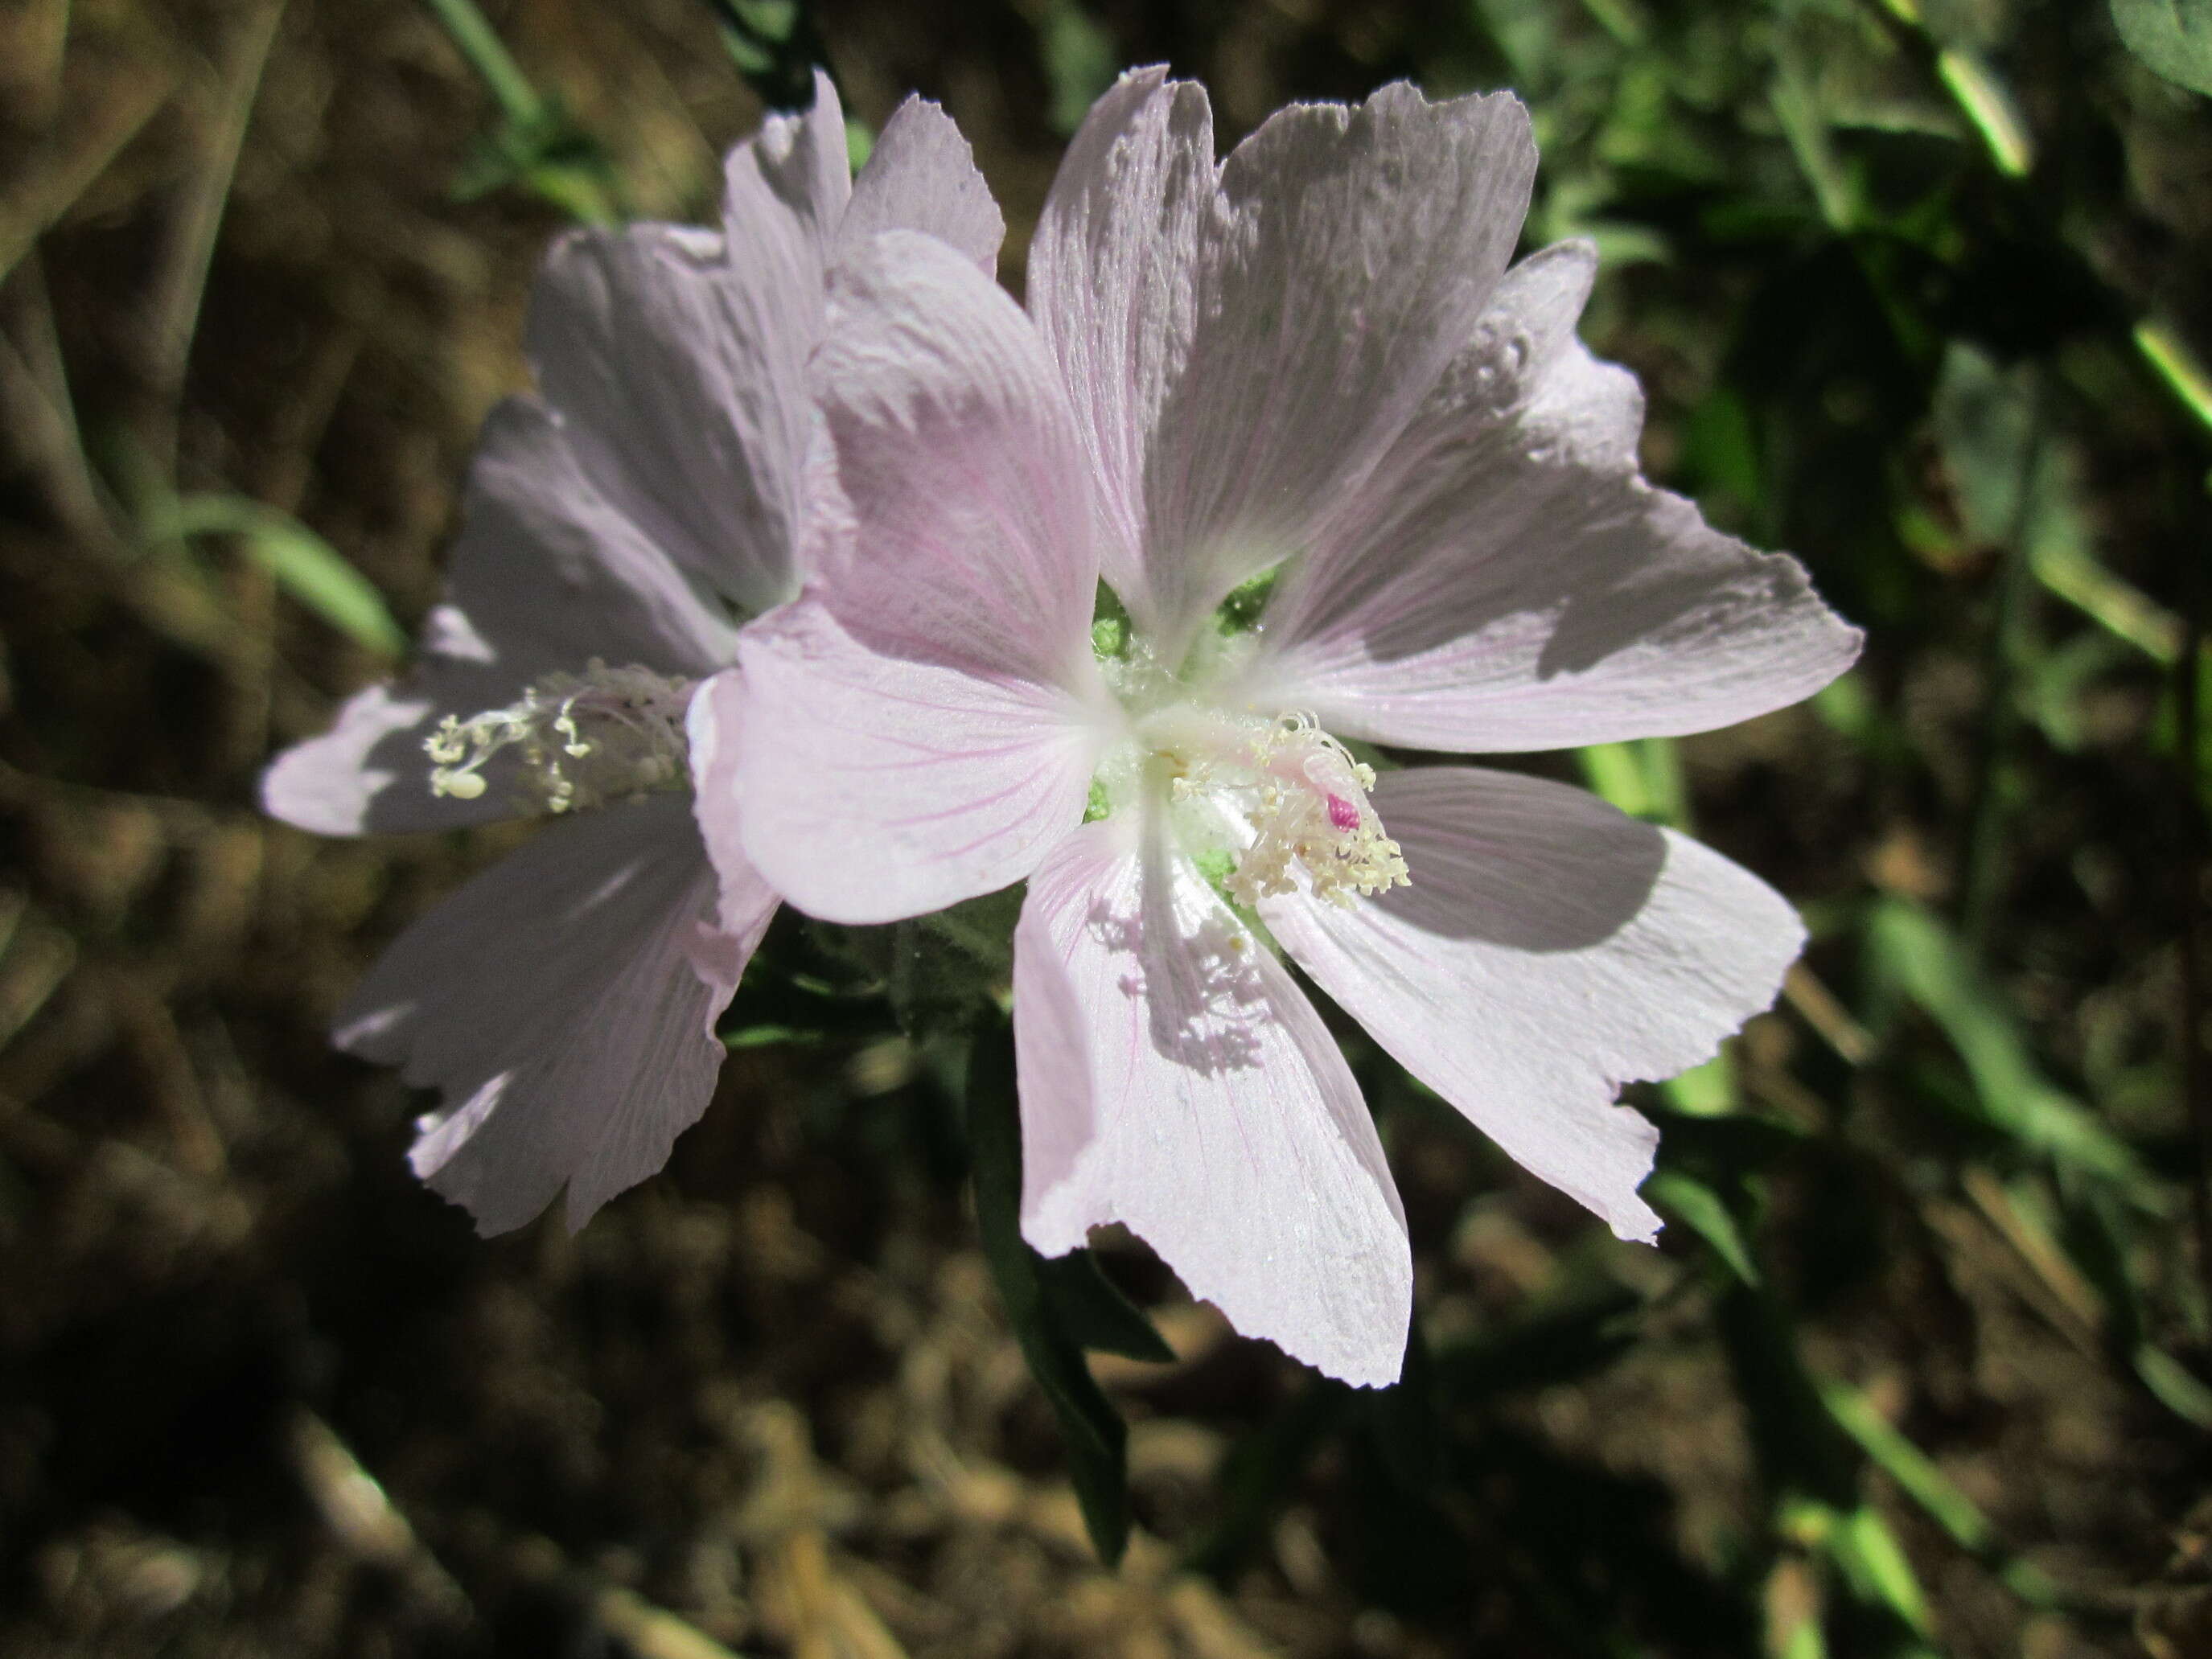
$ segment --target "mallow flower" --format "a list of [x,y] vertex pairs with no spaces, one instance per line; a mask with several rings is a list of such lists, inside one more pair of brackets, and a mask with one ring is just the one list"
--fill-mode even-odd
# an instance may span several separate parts
[[328,733],[289,750],[266,772],[263,800],[274,816],[321,834],[438,830],[525,815],[557,820],[404,932],[342,1010],[335,1041],[441,1093],[410,1154],[416,1171],[492,1232],[522,1225],[563,1189],[569,1226],[664,1164],[674,1139],[708,1104],[723,1053],[714,1029],[778,902],[732,843],[721,849],[718,884],[690,808],[695,686],[734,660],[744,626],[797,593],[814,515],[808,454],[818,434],[805,368],[824,331],[826,275],[877,234],[896,228],[989,283],[1004,226],[951,118],[912,99],[890,120],[856,179],[836,94],[822,76],[810,112],[774,118],[729,157],[719,231],[659,223],[568,234],[552,248],[533,293],[526,341],[538,392],[502,402],[484,425],[447,582],[410,674],[354,696]]
[[915,237],[885,237],[832,279],[828,338],[814,366],[842,500],[807,594],[746,632],[737,679],[713,682],[702,698],[741,719],[714,722],[702,823],[733,812],[747,860],[804,910],[854,924],[924,913],[1026,879],[1012,966],[1027,1240],[1049,1255],[1123,1222],[1237,1328],[1356,1384],[1400,1375],[1412,1303],[1407,1225],[1373,1124],[1340,1050],[1284,958],[1522,1165],[1639,1241],[1661,1224],[1639,1194],[1656,1132],[1617,1091],[1691,1066],[1773,996],[1803,937],[1792,908],[1753,875],[1695,842],[1542,778],[1453,764],[1387,765],[1380,750],[1517,751],[1704,730],[1791,703],[1840,673],[1859,645],[1789,557],[1755,552],[1638,476],[1640,390],[1574,336],[1595,264],[1586,243],[1553,246],[1509,269],[1536,163],[1526,112],[1509,94],[1432,102],[1401,83],[1359,106],[1285,108],[1217,164],[1204,90],[1150,70],[1127,75],[1090,113],[1053,185],[1030,256],[1028,316],[968,264]]

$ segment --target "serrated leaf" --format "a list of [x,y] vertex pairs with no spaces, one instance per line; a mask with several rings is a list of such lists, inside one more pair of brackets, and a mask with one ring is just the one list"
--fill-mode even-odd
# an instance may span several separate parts
[[1090,1372],[1079,1344],[1047,1288],[1042,1259],[1020,1237],[1018,1216],[1021,1183],[1020,1129],[1011,1032],[1002,1026],[979,1034],[972,1045],[966,1094],[968,1131],[979,1230],[985,1255],[1028,1367],[1056,1415],[1068,1453],[1070,1474],[1093,1546],[1107,1565],[1118,1564],[1126,1547],[1128,1527],[1125,1424]]
[[2162,77],[2206,95],[2212,95],[2212,0],[2111,0],[2111,12],[2122,40],[2134,55]]

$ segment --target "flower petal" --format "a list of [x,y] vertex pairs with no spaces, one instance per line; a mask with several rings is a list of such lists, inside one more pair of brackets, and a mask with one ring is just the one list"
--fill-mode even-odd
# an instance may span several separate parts
[[507,817],[514,810],[503,756],[486,769],[492,787],[473,802],[433,796],[422,738],[447,714],[463,718],[514,702],[531,682],[556,669],[577,670],[594,657],[685,677],[711,672],[734,655],[736,631],[723,609],[592,485],[578,465],[559,417],[530,398],[506,400],[488,417],[470,477],[461,532],[449,559],[448,601],[430,613],[417,660],[404,680],[359,692],[343,708],[331,731],[280,754],[264,777],[263,803],[275,817],[320,834],[442,830]]
[[430,636],[425,648],[447,656],[489,657],[524,684],[556,669],[578,670],[593,656],[679,676],[700,676],[727,664],[738,630],[727,611],[611,496],[597,489],[576,458],[574,431],[558,414],[532,400],[514,398],[497,407],[486,422],[469,482],[463,526],[448,561],[448,593],[455,614],[452,629]]
[[824,604],[808,599],[751,624],[740,642],[740,672],[710,681],[693,706],[693,769],[701,787],[696,811],[719,865],[731,846],[801,910],[833,921],[872,924],[927,913],[1019,880],[1082,817],[1099,743],[1093,711],[1061,688],[1016,678],[986,678],[957,666],[905,658],[854,635]]
[[1657,1132],[1635,1110],[1612,1103],[1625,1081],[1668,1078],[1711,1056],[1721,1039],[1770,1004],[1803,943],[1803,928],[1789,904],[1750,873],[1692,841],[1627,817],[1591,794],[1536,778],[1468,769],[1429,768],[1383,774],[1371,799],[1402,850],[1413,884],[1343,908],[1303,896],[1261,902],[1261,915],[1303,969],[1415,1076],[1451,1103],[1523,1166],[1601,1215],[1622,1238],[1650,1239],[1661,1223],[1635,1190],[1650,1170]]
[[593,485],[696,579],[742,609],[757,613],[793,596],[798,586],[793,556],[799,529],[799,475],[812,419],[804,368],[822,330],[825,253],[849,194],[842,116],[827,80],[817,77],[817,105],[805,117],[775,117],[730,157],[722,233],[660,224],[570,232],[554,246],[533,294],[526,341],[543,394],[565,417],[577,459]]
[[1335,502],[1384,453],[1465,339],[1511,255],[1536,162],[1525,110],[1508,94],[1430,103],[1408,84],[1386,86],[1359,106],[1296,106],[1276,113],[1214,171],[1211,117],[1203,89],[1147,70],[1128,76],[1101,100],[1071,146],[1041,219],[1030,262],[1031,309],[1062,366],[1105,490],[1108,576],[1147,629],[1176,642],[1236,582],[1303,546]]
[[1146,471],[1163,407],[1182,374],[1198,325],[1195,284],[1200,244],[1215,214],[1216,171],[1210,106],[1202,86],[1167,82],[1164,68],[1130,70],[1098,100],[1065,152],[1032,240],[1028,258],[1029,309],[1070,388],[1081,437],[1099,482],[1107,580],[1149,620],[1150,599],[1145,568]]
[[853,187],[847,130],[840,98],[827,72],[817,67],[812,76],[814,100],[805,113],[769,115],[757,136],[732,150],[725,165],[725,225],[733,237],[747,230],[759,230],[773,220],[763,210],[780,204],[820,250],[827,247],[850,202]]
[[926,660],[1079,689],[1096,680],[1089,637],[1097,572],[1086,473],[1065,392],[1033,327],[1004,292],[943,242],[910,231],[881,234],[841,264],[832,286],[832,325],[813,367],[846,508],[842,555],[826,550],[815,588],[847,625],[882,647]]
[[1822,604],[1796,560],[1755,550],[1705,525],[1691,502],[1645,485],[1635,470],[1643,399],[1632,375],[1591,357],[1572,334],[1595,260],[1587,244],[1564,244],[1530,258],[1509,274],[1468,346],[1397,445],[1344,507],[1271,603],[1243,696],[1310,711],[1339,734],[1451,751],[1504,752],[1708,730],[1796,702],[1835,678],[1855,659],[1862,637]]
[[[1089,501],[1063,392],[1026,319],[975,267],[945,244],[908,231],[880,234],[837,273],[833,325],[815,366],[844,501],[824,550],[809,599],[750,625],[739,645],[743,685],[717,690],[716,709],[745,705],[730,788],[742,795],[741,844],[748,859],[796,905],[831,920],[874,922],[927,911],[1016,881],[1083,814],[1104,698],[1088,642],[1096,566],[1091,550]],[[720,806],[702,793],[701,821],[712,826]]]
[[712,1029],[775,907],[764,889],[752,914],[732,915],[732,929],[713,927],[714,888],[684,800],[664,794],[556,823],[410,927],[381,959],[342,1012],[335,1034],[339,1045],[374,1060],[403,1064],[408,1082],[440,1090],[445,1109],[425,1124],[410,1160],[432,1188],[469,1209],[486,1234],[524,1225],[567,1186],[567,1219],[573,1231],[610,1197],[660,1169],[677,1135],[701,1115],[711,1097],[724,1052]]
[[743,683],[737,671],[730,670],[699,684],[687,711],[686,729],[692,774],[694,818],[720,888],[719,918],[725,935],[746,938],[757,915],[763,927],[778,901],[773,890],[744,854],[738,827],[741,810],[736,778],[737,737],[744,708]]
[[988,276],[994,276],[1005,228],[1003,216],[956,123],[938,104],[909,95],[888,120],[852,187],[852,196],[838,229],[837,258],[856,252],[878,233],[902,228],[930,234],[966,254]]
[[1126,818],[1089,824],[1065,841],[1032,877],[1015,938],[1015,1023],[1024,1152],[1024,1235],[1040,1252],[1056,1255],[1084,1245],[1089,1227],[1121,1220],[1146,1240],[1196,1295],[1216,1304],[1241,1333],[1266,1338],[1330,1375],[1366,1387],[1399,1379],[1411,1314],[1412,1264],[1403,1213],[1370,1118],[1334,1040],[1279,963],[1224,906],[1187,860],[1133,847]]
[[424,736],[445,714],[465,714],[505,700],[471,703],[465,676],[437,673],[428,661],[405,686],[380,683],[355,694],[342,708],[330,731],[284,750],[269,764],[260,781],[262,809],[283,822],[319,835],[341,836],[459,828],[508,815],[502,792],[490,792],[473,801],[433,795],[429,784],[430,763],[422,748]]

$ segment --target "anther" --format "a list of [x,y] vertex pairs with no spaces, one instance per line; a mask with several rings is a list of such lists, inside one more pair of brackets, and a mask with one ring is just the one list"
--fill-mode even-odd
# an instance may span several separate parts
[[433,767],[428,783],[434,795],[471,800],[483,797],[488,786],[483,769],[494,757],[512,749],[520,761],[517,781],[524,809],[561,813],[682,784],[689,767],[684,719],[692,684],[634,665],[613,668],[593,658],[582,675],[554,673],[533,684],[511,705],[462,719],[448,715],[423,742]]

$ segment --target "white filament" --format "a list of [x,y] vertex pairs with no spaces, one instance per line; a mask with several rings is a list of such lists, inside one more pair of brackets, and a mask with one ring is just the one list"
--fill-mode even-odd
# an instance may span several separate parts
[[423,742],[434,766],[429,782],[433,794],[467,800],[480,798],[489,787],[483,769],[495,755],[517,750],[516,781],[525,808],[563,814],[641,793],[683,787],[688,779],[688,748],[684,721],[693,684],[635,665],[612,667],[593,658],[582,675],[555,672],[530,685],[516,702],[462,720],[449,714]]

